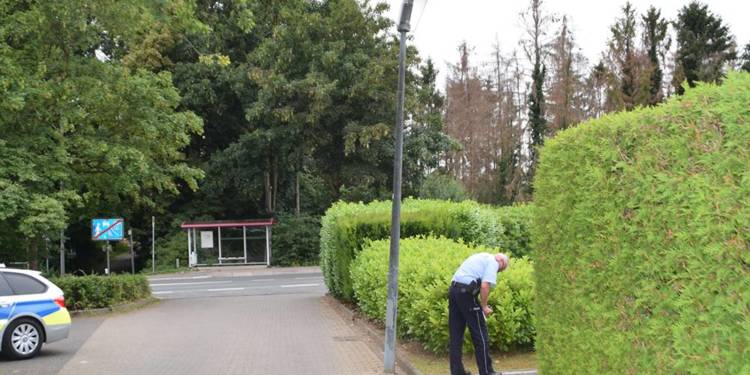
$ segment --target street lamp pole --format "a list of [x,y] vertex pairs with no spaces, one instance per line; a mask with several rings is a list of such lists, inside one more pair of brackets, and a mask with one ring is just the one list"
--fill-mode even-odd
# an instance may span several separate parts
[[404,0],[403,2],[398,30],[400,34],[399,75],[397,98],[397,115],[394,133],[395,141],[395,151],[393,175],[393,187],[392,220],[390,248],[387,301],[384,358],[384,373],[395,374],[395,358],[396,328],[398,304],[398,266],[400,230],[401,190],[403,147],[404,97],[405,85],[406,55],[406,35],[410,28],[410,21],[413,4],[413,0]]

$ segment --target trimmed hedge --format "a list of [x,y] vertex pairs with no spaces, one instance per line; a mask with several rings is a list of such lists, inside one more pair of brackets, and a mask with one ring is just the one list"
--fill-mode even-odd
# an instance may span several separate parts
[[151,291],[146,277],[142,275],[120,275],[104,276],[93,275],[80,277],[70,276],[49,279],[64,291],[66,307],[71,310],[79,310],[111,307],[118,304],[140,300],[151,296]]
[[[479,252],[494,252],[495,250],[483,246],[473,247],[444,238],[427,238],[402,239],[400,248],[398,332],[400,336],[416,340],[422,343],[426,349],[438,353],[448,352],[448,309],[447,292],[453,273],[469,255]],[[490,293],[490,305],[494,311],[488,319],[488,329],[492,347],[501,350],[532,344],[535,332],[533,324],[532,304],[534,295],[533,268],[529,259],[512,259],[510,267],[499,275],[497,285]],[[354,262],[351,271],[355,295],[361,309],[368,317],[381,322],[385,321],[387,286],[389,240],[380,240],[368,244]],[[467,333],[465,349],[471,350],[470,337]]]
[[[530,253],[530,237],[529,230],[531,217],[529,207],[521,206],[497,208],[479,204],[472,201],[454,202],[435,200],[406,199],[402,205],[401,228],[401,237],[406,238],[419,235],[443,236],[468,243],[502,248],[516,256],[522,256]],[[368,204],[339,202],[333,205],[322,219],[322,225],[320,235],[321,265],[329,291],[335,296],[347,300],[352,300],[353,292],[350,274],[350,264],[367,241],[384,239],[390,237],[391,201],[377,201]]]
[[750,374],[750,182],[750,74],[731,73],[721,86],[703,84],[658,107],[607,116],[560,133],[543,148],[535,182],[535,224],[533,232],[536,286],[537,344],[541,373],[550,374]]

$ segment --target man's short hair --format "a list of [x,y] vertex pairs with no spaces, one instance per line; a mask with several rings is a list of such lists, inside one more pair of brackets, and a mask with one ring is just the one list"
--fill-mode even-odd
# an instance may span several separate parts
[[509,266],[509,258],[506,254],[502,253],[498,253],[497,256],[498,257],[502,260],[505,267],[502,267],[503,270]]

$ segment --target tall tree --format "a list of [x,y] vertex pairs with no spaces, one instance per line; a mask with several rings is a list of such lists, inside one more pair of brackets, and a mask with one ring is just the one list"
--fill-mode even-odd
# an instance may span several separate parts
[[643,59],[638,48],[636,36],[637,31],[636,11],[631,2],[627,2],[622,9],[622,14],[610,28],[611,36],[608,42],[608,51],[607,58],[611,84],[608,95],[610,110],[631,110],[638,105],[646,104],[650,89],[645,88],[641,79],[643,71],[642,66]]
[[750,41],[745,47],[741,59],[740,70],[744,70],[745,71],[750,72]]
[[37,259],[37,250],[44,237],[57,237],[58,232],[72,223],[84,222],[93,215],[117,214],[129,217],[138,207],[156,207],[155,196],[164,193],[176,193],[178,186],[184,184],[194,188],[202,172],[185,164],[181,151],[193,133],[201,132],[201,121],[194,114],[177,110],[179,96],[168,73],[155,74],[145,70],[128,69],[120,60],[145,42],[141,30],[160,26],[155,20],[161,19],[170,25],[171,15],[160,6],[176,11],[183,2],[164,2],[160,5],[138,1],[103,1],[94,6],[83,0],[63,0],[54,2],[31,2],[16,7],[0,4],[0,58],[3,62],[3,80],[13,83],[0,108],[0,131],[3,135],[0,145],[0,188],[1,223],[13,235],[26,238],[32,267]]
[[528,111],[528,121],[530,133],[530,164],[528,169],[527,188],[531,189],[536,164],[538,160],[538,153],[543,144],[547,129],[545,94],[546,67],[545,63],[547,55],[547,28],[554,20],[552,16],[544,12],[542,0],[531,0],[529,7],[521,16],[526,25],[526,37],[523,42],[524,50],[532,66],[531,79],[531,90],[529,94]]
[[583,79],[580,69],[586,64],[585,59],[580,52],[576,51],[575,40],[568,24],[568,16],[563,16],[559,30],[551,44],[550,65],[552,69],[548,100],[548,105],[550,118],[549,135],[578,123],[584,119],[583,86]]
[[585,103],[585,118],[597,118],[603,115],[607,110],[607,98],[609,75],[604,61],[600,61],[591,68],[585,81],[584,101]]
[[693,1],[678,12],[677,19],[673,24],[677,34],[677,44],[675,74],[672,81],[677,94],[683,94],[682,82],[686,80],[690,87],[694,87],[697,81],[708,82],[717,82],[722,78],[729,63],[736,59],[735,43],[734,38],[720,17],[710,12],[707,5]]
[[448,171],[457,179],[463,182],[470,195],[476,199],[492,177],[490,164],[494,161],[492,155],[497,148],[493,143],[499,139],[491,123],[493,101],[486,88],[484,79],[480,75],[477,68],[470,64],[471,48],[464,42],[459,47],[459,63],[452,65],[446,86],[446,98],[445,129],[446,133],[460,144],[460,150],[450,153],[447,157],[446,164]]
[[663,99],[663,75],[662,64],[671,45],[671,40],[668,36],[668,21],[661,16],[661,11],[652,6],[648,10],[645,16],[642,16],[643,34],[643,40],[644,48],[648,56],[650,74],[649,95],[648,104],[653,105],[660,103]]

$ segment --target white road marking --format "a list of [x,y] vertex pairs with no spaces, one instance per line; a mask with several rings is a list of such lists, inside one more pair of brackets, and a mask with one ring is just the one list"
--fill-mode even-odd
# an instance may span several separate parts
[[196,285],[217,284],[225,284],[232,283],[232,281],[212,281],[208,282],[196,282],[174,283],[170,283],[154,284],[150,284],[151,287],[175,286],[190,285]]
[[227,288],[211,289],[207,289],[208,292],[214,292],[231,291],[236,291],[243,290],[246,288],[239,287],[237,288]]
[[317,286],[320,284],[293,284],[289,285],[281,285],[281,288],[286,288],[303,287],[308,287]]
[[171,294],[175,292],[172,291],[156,291],[154,292],[151,293],[155,295],[160,294]]
[[533,370],[527,370],[523,371],[506,371],[500,373],[503,375],[536,375],[537,373],[537,371]]
[[190,280],[205,279],[212,278],[212,276],[195,276],[191,277],[179,277],[159,278],[152,278],[148,280],[158,282],[162,281],[181,280]]
[[313,277],[299,277],[293,278],[296,280],[314,279],[321,279],[324,277],[320,276],[317,276]]

